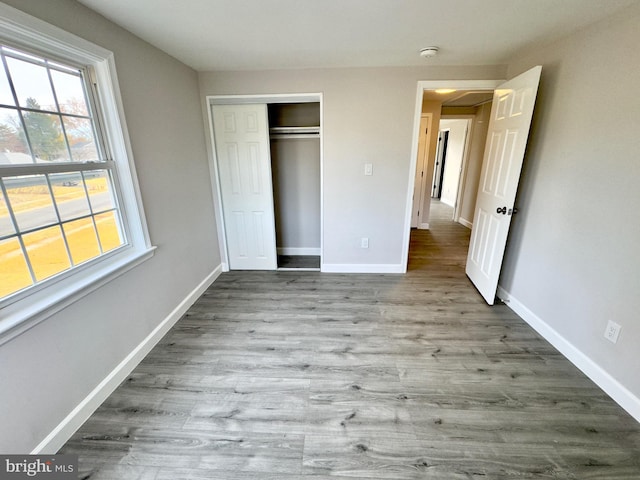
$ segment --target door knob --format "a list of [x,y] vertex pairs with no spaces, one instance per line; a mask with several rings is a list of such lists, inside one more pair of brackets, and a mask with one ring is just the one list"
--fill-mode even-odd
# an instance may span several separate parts
[[500,213],[504,215],[507,213],[507,208],[508,207],[504,206],[501,208],[497,208],[497,213],[500,214]]

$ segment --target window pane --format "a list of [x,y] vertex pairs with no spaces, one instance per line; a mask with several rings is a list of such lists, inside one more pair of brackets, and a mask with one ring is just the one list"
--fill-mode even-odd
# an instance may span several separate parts
[[33,175],[8,178],[3,179],[7,190],[9,203],[11,204],[18,224],[18,228],[22,231],[58,222],[56,216],[50,192],[44,175]]
[[116,215],[116,212],[108,212],[106,213],[95,216],[96,226],[98,231],[100,242],[103,252],[107,252],[124,244],[120,231],[119,222]]
[[8,57],[7,62],[19,102],[22,107],[38,109],[42,109],[50,111],[57,111],[47,71],[45,67]]
[[69,156],[63,134],[59,115],[33,112],[24,112],[23,117],[32,151],[37,161],[69,161]]
[[7,78],[6,73],[4,68],[0,67],[0,103],[7,105],[15,106],[15,102]]
[[24,256],[17,239],[11,238],[0,242],[0,297],[4,297],[33,284]]
[[61,231],[60,226],[56,226],[25,235],[24,234],[23,239],[31,265],[38,282],[70,268],[70,264]]
[[63,227],[73,262],[76,265],[100,255],[100,250],[93,222],[91,218],[86,218],[64,224]]
[[88,111],[85,99],[82,81],[79,76],[61,72],[56,70],[51,70],[54,87],[59,107],[61,112],[79,115],[88,116]]
[[29,152],[24,133],[18,114],[15,110],[4,108],[0,108],[0,165],[32,164],[33,161]]
[[8,207],[4,196],[1,190],[0,192],[0,237],[14,234],[15,232],[9,213]]
[[96,162],[100,160],[96,146],[91,120],[74,117],[63,116],[63,120],[67,136],[73,159],[75,161],[85,162],[90,161]]
[[51,84],[45,67],[13,58],[7,56],[7,63],[16,93],[18,97],[18,101],[22,107],[41,109],[55,112],[58,110],[51,89]]
[[80,172],[72,172],[70,173],[50,174],[49,177],[60,216],[63,221],[72,219],[90,214],[89,204],[84,187],[83,178]]
[[112,186],[108,172],[104,170],[95,170],[97,171],[85,172],[84,174],[91,205],[94,213],[95,213],[115,208],[115,204],[113,196]]

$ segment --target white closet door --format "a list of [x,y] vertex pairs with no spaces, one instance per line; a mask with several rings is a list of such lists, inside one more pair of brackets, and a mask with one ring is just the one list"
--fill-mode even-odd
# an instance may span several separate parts
[[212,105],[212,112],[214,128],[215,145],[221,189],[229,265],[231,270],[275,270],[277,266],[275,227],[267,109],[265,104],[257,105]]

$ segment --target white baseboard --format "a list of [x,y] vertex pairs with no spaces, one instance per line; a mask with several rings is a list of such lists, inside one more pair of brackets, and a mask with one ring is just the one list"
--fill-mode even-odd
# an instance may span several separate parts
[[637,397],[601,367],[544,321],[499,285],[497,296],[542,336],[548,341],[570,361],[603,390],[617,403],[640,423],[640,398]]
[[332,273],[405,273],[405,267],[401,264],[323,264],[321,267],[321,272]]
[[115,369],[104,379],[54,428],[52,432],[39,443],[30,454],[55,454],[78,429],[127,377],[152,349],[183,315],[189,308],[219,276],[223,272],[221,264],[207,276],[139,345],[125,357]]
[[472,229],[473,223],[464,218],[460,217],[458,221],[461,224],[466,227],[470,229]]
[[423,229],[428,230],[429,228],[429,223],[421,223],[418,228],[421,229]]
[[306,248],[288,247],[281,247],[277,248],[277,255],[283,255],[300,256],[307,255],[320,256],[320,248],[316,248],[310,247]]

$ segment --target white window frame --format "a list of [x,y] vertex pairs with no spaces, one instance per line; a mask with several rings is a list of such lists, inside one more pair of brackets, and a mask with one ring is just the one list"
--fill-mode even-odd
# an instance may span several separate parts
[[18,48],[33,49],[74,64],[89,67],[92,74],[91,82],[96,87],[95,98],[98,108],[95,116],[115,165],[114,181],[119,194],[120,212],[127,235],[128,244],[111,254],[104,255],[62,274],[26,289],[20,294],[0,303],[0,344],[13,338],[151,257],[156,249],[151,244],[145,217],[117,79],[114,57],[112,52],[5,4],[0,3],[0,40]]

